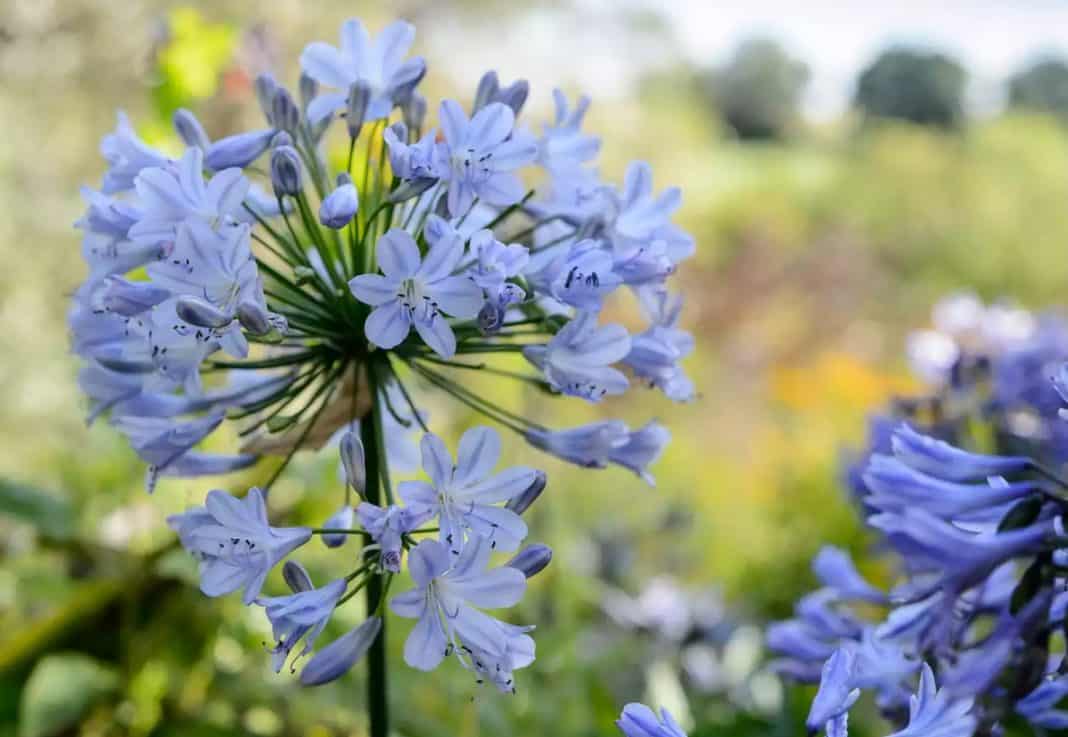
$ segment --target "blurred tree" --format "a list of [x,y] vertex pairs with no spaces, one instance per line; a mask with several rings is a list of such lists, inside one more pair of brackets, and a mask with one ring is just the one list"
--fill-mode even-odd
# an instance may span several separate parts
[[965,121],[963,97],[967,73],[957,61],[941,53],[900,47],[886,50],[859,75],[854,100],[855,105],[868,116],[904,119],[916,123],[958,129]]
[[1068,120],[1068,63],[1064,59],[1050,56],[1036,61],[1010,78],[1008,82],[1008,105],[1012,107],[1051,113]]
[[809,78],[809,70],[804,63],[792,57],[777,41],[769,39],[751,39],[740,43],[729,61],[721,68],[711,73],[706,84],[706,92],[726,122],[744,139],[775,139],[784,137],[797,122],[800,99]]

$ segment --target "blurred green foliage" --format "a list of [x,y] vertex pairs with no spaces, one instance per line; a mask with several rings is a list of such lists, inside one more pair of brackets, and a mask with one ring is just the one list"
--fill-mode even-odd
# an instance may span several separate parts
[[1061,58],[1049,57],[1035,62],[1012,77],[1008,83],[1008,101],[1010,106],[1026,110],[1056,114],[1063,119],[1068,117],[1068,62]]
[[960,64],[945,54],[906,48],[894,48],[884,52],[859,76],[855,96],[855,104],[869,116],[900,119],[916,123],[951,128],[960,127],[964,122],[964,91],[967,74]]
[[[683,224],[698,237],[698,256],[680,273],[699,350],[688,366],[703,396],[693,405],[673,407],[643,388],[603,410],[636,423],[657,415],[675,434],[651,490],[623,471],[586,472],[541,457],[512,441],[507,454],[546,466],[552,483],[529,520],[533,537],[553,545],[557,557],[516,612],[516,622],[537,622],[538,658],[511,699],[476,689],[454,664],[424,675],[403,667],[399,648],[409,624],[391,620],[392,696],[400,735],[609,735],[620,705],[631,699],[684,699],[697,736],[799,735],[810,691],[791,689],[780,711],[757,709],[728,692],[705,693],[662,663],[674,663],[657,642],[621,633],[606,620],[602,601],[609,583],[635,595],[649,578],[667,572],[689,587],[721,587],[734,618],[759,624],[788,612],[795,598],[813,584],[807,561],[824,541],[866,552],[866,540],[836,480],[841,446],[860,443],[866,410],[909,388],[900,351],[903,333],[925,321],[929,305],[947,290],[967,288],[1036,305],[1059,301],[1067,280],[1068,135],[1052,116],[1015,114],[977,123],[958,135],[904,122],[883,122],[853,133],[845,123],[815,129],[789,142],[746,143],[721,134],[718,112],[705,106],[692,85],[649,84],[637,99],[593,103],[589,126],[605,135],[605,174],[617,178],[632,157],[651,160],[659,187],[677,183],[684,190]],[[9,214],[0,221],[0,252],[11,267],[0,271],[0,497],[0,736],[95,735],[363,735],[362,671],[319,690],[301,690],[289,673],[270,673],[263,614],[231,598],[209,601],[195,589],[195,564],[175,548],[164,516],[197,502],[215,484],[237,491],[270,475],[272,463],[226,480],[168,481],[150,498],[142,490],[142,467],[115,432],[101,424],[85,428],[64,326],[65,297],[82,277],[73,222],[81,208],[75,186],[98,179],[102,166],[94,146],[124,106],[148,137],[169,146],[168,116],[179,105],[195,106],[213,134],[256,119],[249,80],[273,58],[293,58],[306,39],[333,38],[338,20],[357,9],[336,2],[313,14],[297,2],[273,4],[251,20],[243,3],[202,3],[197,12],[151,3],[137,9],[76,2],[25,6],[5,20],[0,62],[8,73],[1,88],[0,190]],[[332,456],[302,456],[271,497],[297,521],[319,521],[333,510],[341,493]],[[526,395],[512,386],[488,380],[478,387],[508,406],[559,425],[591,421],[600,411]],[[474,419],[434,398],[435,426],[454,435]],[[317,580],[335,573],[336,559],[313,545],[301,557]],[[880,735],[878,721],[857,714],[856,735]],[[539,90],[531,102],[535,119],[548,113],[548,91]],[[333,637],[361,616],[347,610],[323,637]],[[431,68],[430,93],[457,92]],[[444,8],[411,4],[408,16],[446,13]],[[942,119],[954,119],[954,102],[942,100]],[[377,26],[387,11],[371,9],[367,18]],[[869,561],[862,565],[875,578],[886,574]]]

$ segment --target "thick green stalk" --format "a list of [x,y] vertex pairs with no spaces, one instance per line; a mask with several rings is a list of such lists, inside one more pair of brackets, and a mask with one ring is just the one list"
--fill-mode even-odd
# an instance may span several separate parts
[[[370,737],[389,737],[388,682],[386,643],[387,630],[384,616],[380,633],[368,651],[368,712],[370,724]],[[368,369],[368,389],[375,400],[370,414],[365,416],[361,424],[361,438],[365,451],[367,479],[365,495],[369,503],[382,505],[382,490],[388,483],[385,469],[380,465],[384,454],[380,452],[381,436],[380,431],[380,413],[384,410],[378,400],[375,372]],[[376,610],[384,593],[382,589],[382,576],[371,575],[365,591],[367,611],[369,617]]]

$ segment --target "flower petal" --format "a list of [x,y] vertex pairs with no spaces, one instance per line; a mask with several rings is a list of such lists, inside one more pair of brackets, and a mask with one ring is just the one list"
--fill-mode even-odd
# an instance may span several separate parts
[[476,113],[470,122],[470,126],[468,130],[469,141],[485,149],[501,142],[511,133],[515,120],[514,113],[510,107],[500,102],[495,102],[487,105]]
[[448,643],[437,611],[431,607],[427,607],[406,640],[404,650],[404,659],[408,665],[419,670],[428,671],[432,670],[438,666],[444,658]]
[[453,357],[456,351],[456,341],[454,332],[448,322],[441,315],[437,315],[428,320],[417,318],[414,322],[415,328],[426,344],[439,356],[447,359]]
[[367,339],[380,348],[388,349],[397,346],[406,338],[410,331],[411,323],[410,314],[399,299],[378,307],[371,312],[365,323],[364,329]]
[[383,235],[378,241],[376,248],[376,256],[379,267],[384,275],[397,280],[409,278],[419,270],[421,258],[418,246],[410,234],[399,228],[393,228]]
[[453,461],[442,440],[437,436],[431,433],[423,434],[420,445],[423,469],[431,479],[435,489],[442,490],[448,487],[452,481]]
[[455,149],[465,144],[467,137],[469,122],[467,117],[460,105],[455,100],[443,100],[439,109],[439,119],[445,141],[451,148]]
[[441,279],[428,286],[427,290],[432,299],[437,302],[440,310],[451,316],[462,318],[470,318],[476,316],[481,308],[484,300],[482,290],[468,275],[457,275]]
[[346,89],[356,80],[355,71],[346,64],[345,56],[336,48],[324,42],[313,42],[306,46],[300,56],[301,67],[309,76],[325,85]]
[[398,299],[399,284],[395,281],[378,274],[360,274],[349,281],[349,287],[352,294],[363,303],[376,307],[383,305],[392,300]]
[[500,434],[492,428],[485,426],[479,426],[466,431],[460,439],[458,447],[456,469],[453,480],[456,486],[465,486],[471,483],[485,478],[491,473],[499,458],[501,449]]

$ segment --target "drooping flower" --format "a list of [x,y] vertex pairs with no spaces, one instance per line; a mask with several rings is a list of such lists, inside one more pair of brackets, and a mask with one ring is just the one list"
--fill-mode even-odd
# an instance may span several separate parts
[[344,92],[325,92],[313,99],[307,107],[307,117],[313,124],[317,124],[333,112],[344,107],[351,87],[358,83],[365,84],[370,92],[365,113],[365,120],[376,120],[387,117],[395,105],[403,101],[409,95],[425,74],[425,62],[422,57],[404,58],[414,40],[415,28],[404,21],[395,21],[384,28],[373,41],[360,19],[349,19],[342,24],[339,49],[323,42],[315,42],[308,45],[301,55],[301,67],[308,76],[326,87],[340,88]]
[[316,686],[335,680],[349,671],[368,650],[377,638],[381,630],[382,620],[380,616],[371,616],[359,625],[314,654],[301,671],[300,680],[304,686]]
[[442,358],[452,357],[457,349],[455,335],[445,316],[470,318],[476,316],[482,304],[482,292],[470,277],[453,275],[452,271],[462,256],[462,242],[446,237],[432,245],[425,258],[421,258],[417,244],[407,232],[393,228],[380,238],[377,247],[377,258],[382,274],[362,274],[349,281],[351,291],[359,300],[374,307],[365,324],[368,339],[382,348],[394,348],[405,339],[413,326],[426,343]]
[[538,478],[535,469],[518,466],[493,474],[502,450],[499,434],[490,427],[476,427],[466,431],[460,440],[455,463],[441,439],[432,434],[424,435],[421,443],[422,465],[431,481],[404,481],[399,484],[397,492],[415,514],[438,518],[440,539],[454,555],[459,555],[469,539],[481,540],[490,550],[515,551],[526,534],[527,526],[518,514],[498,504],[508,501],[525,492]]
[[610,464],[616,464],[632,470],[648,482],[653,483],[646,468],[659,457],[670,437],[666,428],[654,421],[633,432],[625,423],[617,420],[608,420],[565,430],[552,431],[541,429],[534,429],[527,432],[526,439],[534,446],[564,460],[586,468],[605,468]]
[[267,616],[271,623],[275,644],[271,651],[274,670],[279,673],[296,644],[302,640],[305,646],[297,658],[312,651],[316,640],[330,618],[340,598],[345,593],[346,583],[343,579],[334,580],[320,588],[314,588],[306,570],[297,563],[289,560],[286,564],[286,578],[294,592],[290,595],[273,597],[258,597],[254,603],[264,607]]
[[631,349],[631,338],[623,326],[616,324],[597,326],[597,313],[581,312],[545,345],[526,346],[522,354],[540,370],[553,388],[567,395],[580,397],[592,402],[600,401],[604,396],[624,393],[629,384],[625,374],[609,365],[622,360]]
[[909,722],[905,729],[894,733],[888,737],[972,737],[979,721],[972,713],[973,699],[953,700],[945,689],[937,689],[933,673],[929,665],[925,663],[922,669],[919,688],[915,695],[910,699]]
[[643,332],[632,336],[631,349],[622,361],[633,370],[635,374],[661,390],[670,400],[682,402],[691,400],[694,395],[694,385],[679,364],[694,350],[694,340],[691,334],[677,327],[682,305],[681,297],[669,295],[666,290],[658,288],[650,289],[646,288],[639,291],[650,326]]
[[201,589],[207,596],[220,596],[240,589],[244,590],[243,602],[250,605],[256,599],[270,570],[294,550],[310,540],[311,530],[303,527],[275,528],[268,523],[265,501],[259,488],[251,488],[243,500],[218,490],[209,492],[204,506],[168,518],[168,524],[176,531],[183,546],[200,560]]
[[463,660],[472,649],[504,658],[509,650],[510,633],[502,623],[482,612],[482,608],[494,609],[513,606],[521,599],[526,587],[526,578],[519,570],[506,566],[487,569],[491,549],[489,543],[476,538],[466,546],[459,557],[453,556],[446,546],[435,540],[424,540],[411,550],[409,569],[416,587],[393,598],[389,606],[398,616],[419,619],[405,643],[404,654],[407,664],[421,670],[434,670],[449,653]]

